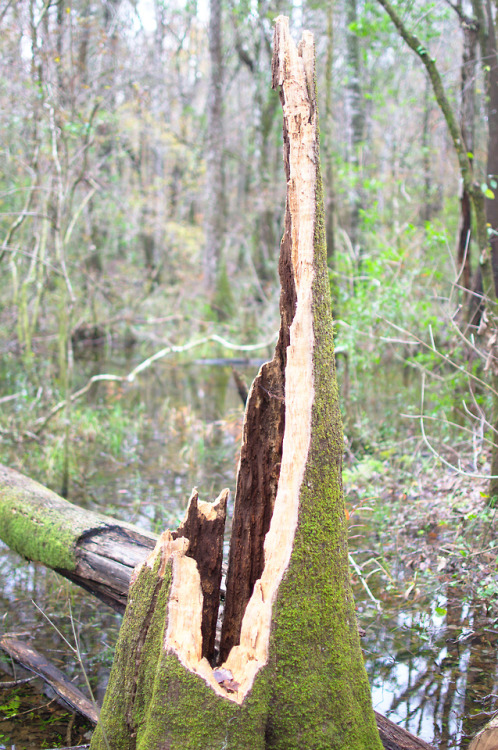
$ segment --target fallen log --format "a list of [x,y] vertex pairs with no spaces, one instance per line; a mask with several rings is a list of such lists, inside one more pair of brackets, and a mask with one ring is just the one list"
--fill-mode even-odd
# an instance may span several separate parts
[[398,726],[388,719],[377,712],[375,712],[377,726],[384,750],[435,750],[434,746],[415,736],[403,728]]
[[52,689],[56,694],[59,703],[73,712],[78,713],[94,724],[98,722],[98,708],[76,687],[70,681],[61,671],[30,645],[6,634],[0,640],[0,647],[14,660],[30,671],[42,678]]
[[45,565],[86,589],[117,611],[123,612],[125,608],[130,577],[135,566],[144,560],[154,547],[157,536],[131,525],[73,505],[39,483],[7,467],[0,465],[0,537],[10,548],[29,560]]

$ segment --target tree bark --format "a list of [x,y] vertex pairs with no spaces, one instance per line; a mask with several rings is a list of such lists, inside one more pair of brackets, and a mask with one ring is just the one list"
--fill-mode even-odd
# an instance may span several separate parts
[[379,732],[384,750],[435,750],[435,748],[406,730],[398,726],[375,711],[375,716]]
[[[311,34],[305,32],[298,48],[290,41],[287,18],[276,20],[273,86],[280,87],[284,114],[284,155],[288,189],[284,239],[281,245],[281,329],[274,360],[263,367],[252,388],[247,407],[236,502],[227,587],[228,644],[225,662],[214,670],[203,654],[201,572],[186,554],[191,540],[163,533],[153,553],[132,577],[127,609],[119,637],[114,664],[99,723],[91,743],[92,750],[132,750],[168,748],[282,749],[287,748],[370,750],[381,748],[361,653],[350,586],[341,473],[343,442],[334,365],[332,323],[326,267],[323,204],[318,158],[317,117],[314,84],[314,48]],[[252,566],[246,556],[256,557]]]
[[[461,70],[461,127],[464,144],[468,154],[471,167],[473,163],[475,124],[475,90],[476,68],[477,25],[473,19],[460,18],[463,37],[463,48]],[[476,310],[475,296],[471,294],[471,255],[470,251],[471,229],[471,199],[467,189],[462,185],[461,200],[461,213],[458,237],[458,266],[461,277],[460,283],[463,288],[463,301],[467,319],[472,321],[475,316]]]

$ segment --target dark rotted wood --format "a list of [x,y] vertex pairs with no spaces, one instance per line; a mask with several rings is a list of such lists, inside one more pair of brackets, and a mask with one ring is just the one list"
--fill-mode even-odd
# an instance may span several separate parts
[[232,366],[232,375],[239,395],[244,406],[246,406],[247,401],[248,397],[248,390],[247,386],[239,372]]
[[109,529],[92,531],[82,537],[78,542],[76,552],[77,565],[74,571],[56,569],[59,573],[88,591],[118,612],[123,613],[126,606],[127,595],[131,574],[135,566],[144,561],[155,545],[155,536],[137,533],[116,525]]
[[62,703],[73,711],[79,713],[94,724],[98,722],[98,711],[90,700],[64,676],[65,675],[37,651],[29,645],[15,638],[5,635],[0,640],[0,647],[14,660],[43,679],[55,692]]
[[[250,390],[244,422],[242,446],[239,464],[226,584],[226,596],[220,646],[220,663],[225,661],[232,647],[239,643],[242,619],[253,590],[256,580],[260,578],[264,565],[264,540],[270,526],[280,471],[285,409],[282,360],[283,354],[279,349],[278,358],[262,366]],[[258,436],[255,440],[247,441],[247,435]]]
[[189,539],[189,547],[187,555],[196,561],[199,572],[203,597],[202,624],[202,655],[211,661],[214,655],[216,629],[220,599],[220,592],[222,573],[223,551],[223,545],[227,503],[229,491],[225,489],[213,504],[204,502],[199,502],[197,490],[193,489],[185,519],[176,532],[172,533],[173,538],[184,537]]
[[435,750],[434,746],[427,743],[391,721],[377,712],[375,712],[375,717],[381,740],[385,750]]
[[220,663],[226,659],[232,647],[239,643],[242,619],[256,581],[261,575],[264,565],[264,540],[270,525],[279,480],[285,422],[285,380],[286,352],[290,342],[289,329],[295,313],[296,295],[291,267],[291,221],[286,211],[285,232],[282,240],[279,267],[282,290],[280,300],[281,325],[273,359],[262,366],[251,387],[247,401],[244,423],[242,445],[237,478],[228,567],[225,606],[220,645]]

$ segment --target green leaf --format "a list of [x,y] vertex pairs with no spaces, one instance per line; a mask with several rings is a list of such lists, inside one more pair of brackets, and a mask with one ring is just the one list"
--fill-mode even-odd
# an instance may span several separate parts
[[490,179],[489,183],[491,188],[494,189],[496,189],[498,186],[498,184],[496,180],[494,179]]
[[446,608],[442,607],[437,607],[435,608],[435,612],[438,616],[442,616],[446,615],[447,611]]
[[481,190],[482,192],[485,196],[486,197],[490,199],[494,199],[495,196],[492,190],[488,187],[487,183],[482,183],[481,186]]

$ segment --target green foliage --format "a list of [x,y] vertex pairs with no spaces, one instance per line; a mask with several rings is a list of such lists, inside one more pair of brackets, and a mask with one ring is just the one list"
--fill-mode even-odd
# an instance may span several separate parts
[[6,719],[17,715],[21,704],[21,699],[19,695],[15,695],[4,704],[0,705],[0,711]]

